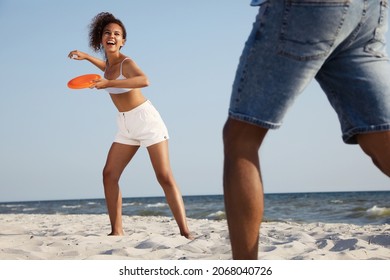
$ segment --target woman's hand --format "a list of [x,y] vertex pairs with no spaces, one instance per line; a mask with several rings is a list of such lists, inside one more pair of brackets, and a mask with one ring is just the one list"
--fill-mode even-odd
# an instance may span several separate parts
[[97,67],[102,71],[105,71],[106,66],[106,62],[98,58],[93,57],[88,54],[77,50],[72,50],[68,55],[68,56],[70,59],[79,60],[86,60],[90,62]]
[[68,55],[69,58],[77,60],[83,60],[87,58],[88,54],[77,50],[72,50],[74,51],[71,51]]
[[91,89],[95,88],[98,89],[103,89],[108,87],[108,85],[109,81],[106,79],[96,79],[98,80],[93,80],[93,85],[90,86]]

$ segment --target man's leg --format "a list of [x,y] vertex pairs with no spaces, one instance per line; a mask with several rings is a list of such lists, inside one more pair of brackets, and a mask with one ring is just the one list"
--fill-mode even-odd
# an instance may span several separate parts
[[357,139],[359,144],[364,152],[371,157],[375,165],[385,174],[390,177],[390,131],[383,132],[379,132],[363,134],[358,135]]
[[267,132],[267,129],[232,119],[228,119],[223,130],[224,148],[224,171],[223,180],[225,205],[230,238],[232,249],[233,259],[257,259],[258,253],[258,249],[259,229],[263,214],[263,189],[260,171],[258,151],[263,140]]

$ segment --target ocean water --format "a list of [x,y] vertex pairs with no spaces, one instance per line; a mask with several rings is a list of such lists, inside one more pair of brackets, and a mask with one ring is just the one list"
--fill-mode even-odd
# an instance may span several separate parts
[[[390,191],[386,192],[337,192],[315,193],[299,193],[265,194],[264,221],[292,221],[301,223],[320,222],[330,223],[371,224],[390,224]],[[84,199],[82,200],[70,200],[40,201],[0,203],[0,214],[12,213],[33,214],[107,214],[105,199]],[[221,220],[226,219],[223,199],[223,195],[207,195],[203,196],[183,196],[188,218],[200,219]],[[156,216],[172,216],[164,197],[142,197],[138,198],[123,198],[123,215]]]

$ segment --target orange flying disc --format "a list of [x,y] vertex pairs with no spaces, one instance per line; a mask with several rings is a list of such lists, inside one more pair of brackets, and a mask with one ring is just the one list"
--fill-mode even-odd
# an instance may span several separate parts
[[72,89],[80,89],[89,88],[93,83],[92,81],[94,80],[101,79],[101,76],[97,74],[86,74],[74,78],[67,83],[68,87]]

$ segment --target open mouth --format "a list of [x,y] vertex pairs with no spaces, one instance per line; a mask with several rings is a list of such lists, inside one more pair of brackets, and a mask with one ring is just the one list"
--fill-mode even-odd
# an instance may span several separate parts
[[115,41],[111,40],[109,40],[108,42],[107,40],[107,45],[116,45]]

